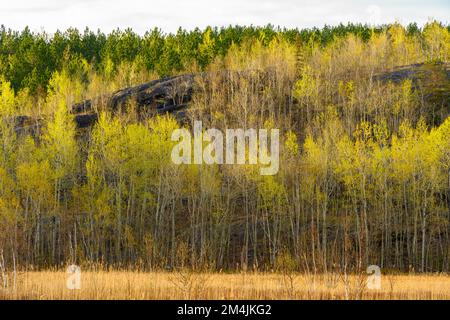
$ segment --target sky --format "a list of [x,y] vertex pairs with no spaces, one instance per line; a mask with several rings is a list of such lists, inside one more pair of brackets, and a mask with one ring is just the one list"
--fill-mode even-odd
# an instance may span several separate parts
[[0,0],[0,24],[12,29],[21,30],[28,25],[32,31],[45,31],[51,33],[73,27],[83,30],[86,26],[93,30],[99,29],[105,33],[117,28],[123,29],[129,27],[141,34],[156,27],[166,32],[174,32],[180,27],[190,30],[196,27],[238,25],[262,25],[271,24],[276,26],[305,28],[351,22],[359,22],[373,24],[387,23],[396,21],[406,25],[410,22],[416,22],[421,26],[432,18],[450,24],[450,0],[429,0],[425,1],[409,0],[390,1],[384,0],[373,1],[363,0],[358,1],[346,0],[337,1],[311,0],[156,0],[129,0],[123,1],[109,0]]

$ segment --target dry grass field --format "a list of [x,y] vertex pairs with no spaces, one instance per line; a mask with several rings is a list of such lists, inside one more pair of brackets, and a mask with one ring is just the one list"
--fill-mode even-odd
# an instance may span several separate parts
[[0,299],[100,299],[105,300],[116,299],[270,299],[450,299],[450,276],[442,275],[402,275],[382,276],[381,289],[377,290],[369,290],[366,285],[367,275],[343,277],[335,274],[323,275],[280,274],[268,273],[239,273],[235,274],[178,272],[171,273],[113,272],[97,271],[83,272],[81,276],[81,290],[71,290],[67,289],[66,281],[69,276],[66,272],[52,272],[31,272],[17,274],[15,286],[10,281],[10,287],[0,289]]

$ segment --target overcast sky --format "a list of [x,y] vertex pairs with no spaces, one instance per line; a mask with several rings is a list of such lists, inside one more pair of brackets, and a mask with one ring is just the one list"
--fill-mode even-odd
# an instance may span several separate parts
[[64,30],[71,26],[83,30],[86,26],[95,30],[99,28],[106,33],[113,29],[130,27],[137,32],[142,33],[157,26],[166,32],[174,32],[180,27],[191,29],[197,27],[203,28],[209,25],[216,26],[239,25],[265,25],[269,23],[283,27],[320,27],[326,24],[333,25],[343,22],[360,22],[374,24],[398,21],[404,24],[414,21],[421,25],[432,18],[446,23],[450,22],[450,0],[429,0],[425,1],[407,0],[390,1],[384,0],[373,1],[331,0],[187,0],[124,0],[0,0],[0,23],[9,28],[20,30],[28,25],[33,31],[42,31],[53,32],[58,29]]

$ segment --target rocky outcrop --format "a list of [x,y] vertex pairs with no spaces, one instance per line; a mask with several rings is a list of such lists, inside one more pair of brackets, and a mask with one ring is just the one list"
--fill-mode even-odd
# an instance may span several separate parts
[[[93,125],[99,116],[93,108],[99,99],[106,99],[108,110],[115,112],[126,111],[127,104],[134,104],[140,117],[150,117],[158,114],[171,113],[181,122],[185,117],[185,110],[192,98],[195,88],[194,81],[197,74],[186,74],[177,76],[163,78],[155,80],[136,86],[122,89],[106,97],[98,97],[91,100],[83,101],[72,106],[72,112],[78,128],[87,128]],[[406,79],[412,79],[413,87],[422,91],[423,97],[428,102],[445,110],[450,110],[450,64],[437,63],[435,64],[417,64],[399,67],[389,72],[380,73],[373,76],[373,81],[400,83]],[[17,131],[29,130],[34,131],[42,125],[44,119],[35,119],[25,116],[18,116],[13,120]]]
[[[192,97],[193,92],[194,74],[187,74],[173,77],[159,79],[152,81],[133,87],[126,88],[115,92],[106,98],[108,110],[115,112],[125,110],[128,104],[135,104],[138,114],[146,117],[158,114],[170,113],[174,114],[176,118],[182,120],[184,116],[184,111],[187,107]],[[100,97],[83,101],[72,106],[71,110],[78,128],[86,128],[91,126],[96,122],[98,115],[94,108],[95,103]],[[38,119],[26,116],[17,116],[14,120],[14,124],[17,132],[27,131],[36,132],[41,126],[43,119]]]

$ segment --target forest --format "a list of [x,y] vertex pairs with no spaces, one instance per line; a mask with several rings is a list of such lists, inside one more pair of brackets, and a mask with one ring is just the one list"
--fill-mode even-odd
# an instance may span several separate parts
[[[375,27],[356,24],[302,30],[247,26],[198,29],[166,34],[156,28],[140,36],[129,29],[105,33],[72,29],[54,33],[10,30],[0,27],[0,255],[4,265],[33,270],[64,267],[69,264],[129,269],[154,270],[185,268],[196,270],[277,270],[286,266],[295,271],[315,270],[319,272],[365,269],[369,265],[402,272],[450,272],[450,26],[432,20],[424,26],[392,24]],[[170,159],[173,129],[191,126],[195,120],[202,120],[204,128],[276,128],[280,130],[280,169],[276,176],[261,176],[257,167],[250,165],[174,165]],[[171,87],[173,104],[187,105],[182,114],[157,113],[130,98],[114,109],[106,98],[121,90],[151,81],[185,75],[193,76],[188,89],[181,82]],[[82,128],[76,123],[73,105],[90,99],[96,123]],[[23,118],[39,126],[23,126]]]

